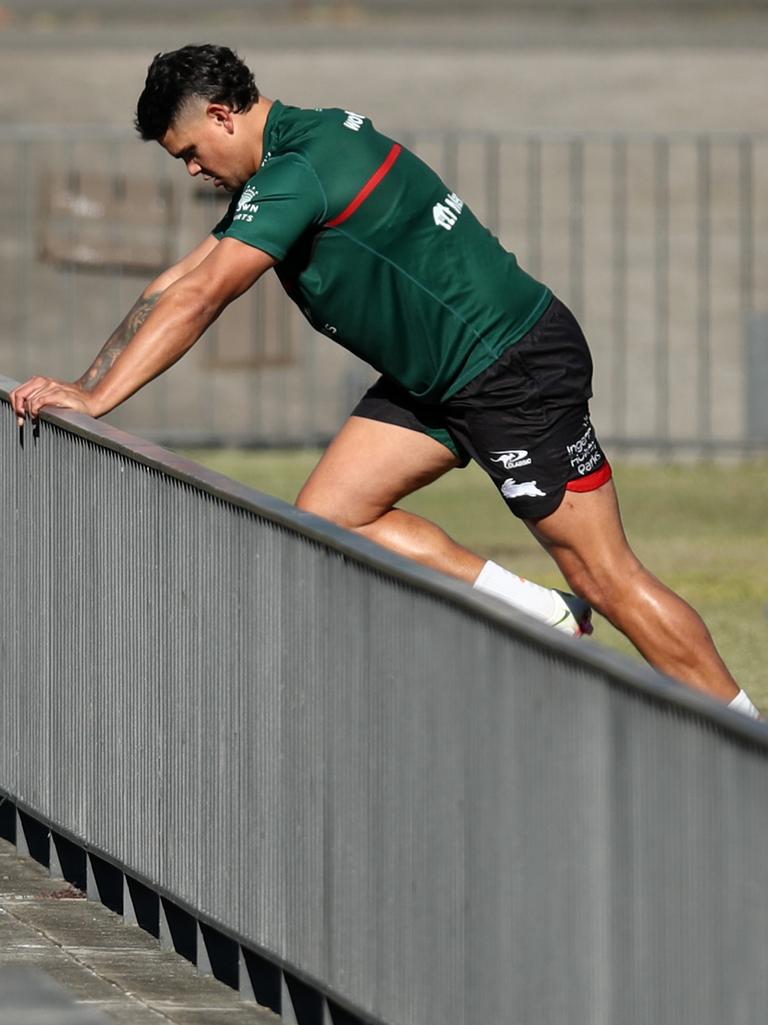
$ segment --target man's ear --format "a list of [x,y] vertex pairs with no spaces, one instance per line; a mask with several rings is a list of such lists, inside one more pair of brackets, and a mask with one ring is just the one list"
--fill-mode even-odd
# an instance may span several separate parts
[[220,103],[210,103],[206,108],[206,116],[211,119],[226,130],[228,134],[233,134],[234,130],[234,113],[231,107],[226,104]]

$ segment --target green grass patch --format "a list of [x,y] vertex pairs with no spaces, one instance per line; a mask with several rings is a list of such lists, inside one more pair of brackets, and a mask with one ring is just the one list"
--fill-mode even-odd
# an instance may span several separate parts
[[[635,551],[646,566],[693,605],[704,617],[722,654],[737,679],[764,709],[768,707],[768,460],[747,462],[655,466],[625,462],[613,463],[626,532]],[[461,544],[547,586],[565,586],[558,570],[525,529],[510,513],[481,470],[472,465],[465,470],[453,472],[404,501],[401,506],[437,522]],[[253,452],[205,450],[186,453],[193,459],[264,492],[292,501],[321,454],[317,451]],[[630,644],[598,616],[594,640],[638,658]]]

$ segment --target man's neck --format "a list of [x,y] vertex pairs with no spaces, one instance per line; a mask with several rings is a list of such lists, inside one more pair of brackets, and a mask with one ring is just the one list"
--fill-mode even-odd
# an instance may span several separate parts
[[254,173],[260,168],[264,154],[264,139],[267,119],[271,108],[274,101],[262,95],[257,102],[247,111],[239,115],[243,120],[243,124],[247,127],[248,137],[253,140],[250,155]]

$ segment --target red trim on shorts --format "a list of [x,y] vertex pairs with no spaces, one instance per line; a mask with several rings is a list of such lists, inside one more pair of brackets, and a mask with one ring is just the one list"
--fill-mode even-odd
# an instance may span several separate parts
[[330,228],[335,227],[347,220],[365,201],[387,175],[398,158],[402,150],[402,145],[395,143],[384,162],[342,213],[332,220],[325,223],[323,227]]
[[568,482],[566,486],[566,490],[580,493],[595,490],[612,478],[612,468],[606,459],[603,465],[597,470],[585,476]]

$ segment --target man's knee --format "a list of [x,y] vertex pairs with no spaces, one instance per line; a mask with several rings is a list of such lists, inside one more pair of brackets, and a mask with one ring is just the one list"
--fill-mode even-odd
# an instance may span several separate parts
[[613,619],[615,615],[632,597],[642,587],[643,577],[648,573],[635,559],[621,564],[590,565],[578,560],[573,560],[568,567],[561,567],[572,591],[609,619]]
[[348,526],[342,522],[344,518],[340,507],[333,501],[331,496],[324,496],[302,490],[294,502],[297,509],[317,515],[340,525]]
[[371,521],[366,518],[367,511],[356,508],[354,504],[342,501],[337,495],[305,488],[299,494],[294,504],[299,509],[321,517],[349,530],[357,530],[366,526]]

